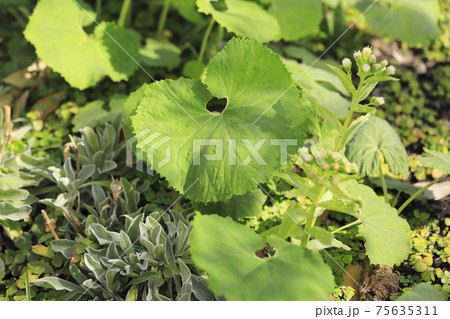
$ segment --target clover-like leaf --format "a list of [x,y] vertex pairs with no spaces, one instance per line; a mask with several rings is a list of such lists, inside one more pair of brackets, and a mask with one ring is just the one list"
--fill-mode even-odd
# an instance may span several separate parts
[[435,0],[400,0],[380,2],[374,4],[371,0],[366,0],[361,2],[361,9],[365,10],[371,5],[373,5],[365,14],[367,20],[370,25],[375,31],[390,35],[401,40],[411,43],[422,43],[439,35],[439,29],[437,24],[440,12],[439,5],[439,1]]
[[450,155],[442,153],[442,152],[435,151],[425,148],[425,155],[427,156],[418,158],[416,159],[422,162],[425,167],[434,168],[441,170],[444,174],[450,174]]
[[276,19],[255,2],[240,0],[225,0],[226,10],[221,11],[215,8],[212,4],[218,0],[197,0],[198,11],[207,14],[211,14],[215,20],[229,31],[241,36],[257,40],[261,42],[267,42],[273,40],[278,36],[280,29],[279,25]]
[[[193,200],[206,202],[227,200],[233,195],[242,195],[257,189],[257,183],[264,183],[282,166],[287,164],[287,153],[292,154],[303,142],[308,123],[306,108],[302,106],[297,89],[291,86],[290,76],[278,56],[254,40],[241,40],[233,39],[225,47],[209,64],[205,80],[207,87],[201,81],[185,79],[161,81],[148,86],[132,120],[133,129],[138,141],[137,147],[147,152],[147,159],[157,171],[169,181],[172,186]],[[226,99],[226,104],[221,112],[206,109],[213,97],[219,99]]]
[[231,300],[323,300],[327,300],[328,296],[334,289],[334,280],[330,269],[323,261],[320,256],[307,249],[301,248],[274,236],[269,236],[268,242],[276,251],[274,256],[266,258],[261,258],[256,255],[256,251],[263,249],[267,241],[246,227],[235,222],[229,218],[225,218],[214,215],[205,215],[195,217],[193,224],[194,229],[191,235],[191,249],[192,257],[196,265],[208,273],[210,288],[218,295],[222,295]]
[[373,117],[362,125],[353,138],[348,144],[346,150],[346,155],[350,161],[356,163],[359,169],[359,173],[363,175],[370,176],[379,172],[382,157],[392,173],[405,176],[408,172],[407,153],[398,135],[388,122],[377,117]]
[[402,261],[409,256],[410,246],[408,232],[410,228],[407,222],[402,218],[398,216],[397,210],[384,202],[377,195],[370,187],[360,184],[354,180],[350,180],[342,183],[349,192],[353,198],[361,197],[364,203],[362,209],[354,216],[360,219],[362,223],[359,227],[359,230],[366,240],[365,244],[366,252],[372,264],[389,265],[391,266]]
[[307,35],[316,34],[319,30],[319,25],[322,19],[322,5],[320,1],[314,0],[271,0],[271,6],[269,11],[277,20],[280,26],[280,32],[281,36],[284,40],[291,41],[296,40]]
[[80,7],[74,0],[40,0],[37,5],[24,32],[26,38],[36,47],[37,55],[48,65],[63,76],[70,85],[80,89],[84,89],[94,85],[106,75],[116,82],[127,79],[138,67],[130,58],[128,54],[137,60],[139,56],[139,36],[133,31],[121,28],[113,23],[107,23],[103,22],[95,27],[93,34],[87,34],[83,27],[93,23],[96,15],[89,9]]
[[445,301],[445,300],[437,287],[428,283],[420,283],[409,290],[400,296],[397,300],[400,301]]
[[252,192],[242,195],[236,196],[236,195],[225,201],[214,202],[205,204],[200,202],[197,203],[193,202],[194,207],[204,214],[215,214],[223,216],[229,216],[235,218],[235,219],[250,216],[259,216],[262,211],[262,206],[266,200],[267,196],[259,189],[254,192]]

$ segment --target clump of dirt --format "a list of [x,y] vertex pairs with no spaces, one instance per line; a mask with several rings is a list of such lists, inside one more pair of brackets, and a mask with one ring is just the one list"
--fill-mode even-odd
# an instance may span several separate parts
[[[352,298],[351,301],[366,300],[383,301],[388,299],[391,294],[395,294],[401,290],[399,283],[399,276],[395,273],[391,267],[387,266],[371,265],[368,259],[366,258],[361,265],[355,265],[349,264],[346,268],[347,272],[344,276],[344,281],[347,286],[352,286],[355,290],[355,294]],[[365,294],[367,297],[363,298]]]
[[399,278],[398,274],[394,273],[392,268],[386,265],[380,267],[379,265],[375,266],[368,264],[368,260],[367,263],[364,263],[363,278],[362,287],[360,288],[360,292],[361,296],[367,294],[377,301],[383,301],[388,299],[390,295],[396,293],[400,291]]

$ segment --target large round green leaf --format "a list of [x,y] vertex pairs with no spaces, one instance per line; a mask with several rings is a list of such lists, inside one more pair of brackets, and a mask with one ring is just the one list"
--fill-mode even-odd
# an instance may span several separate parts
[[323,261],[320,256],[307,249],[301,248],[274,236],[268,238],[269,242],[276,250],[275,256],[268,258],[260,258],[254,253],[266,246],[267,241],[246,227],[235,222],[229,218],[224,218],[214,215],[196,216],[193,222],[193,231],[190,239],[192,257],[196,265],[208,273],[210,288],[218,295],[222,295],[231,300],[279,300],[326,300],[334,288],[334,282],[331,270]]
[[350,161],[356,163],[359,168],[359,173],[366,176],[371,176],[378,173],[381,165],[381,155],[384,161],[389,167],[390,171],[395,174],[399,174],[405,176],[408,172],[408,164],[406,151],[398,135],[388,122],[380,118],[374,117],[361,126],[347,146],[346,155]]
[[445,301],[445,300],[437,287],[428,283],[421,283],[415,286],[400,296],[397,300],[400,301]]
[[318,33],[320,23],[322,19],[322,5],[320,1],[314,0],[271,0],[271,6],[269,11],[277,20],[280,26],[281,37],[285,40],[289,41],[296,40],[304,36]]
[[204,214],[215,214],[223,216],[229,216],[236,219],[245,217],[250,216],[259,216],[262,212],[262,206],[266,200],[267,196],[259,189],[255,191],[242,195],[234,195],[229,199],[225,201],[214,202],[210,203],[192,202],[194,207],[194,208],[198,210]]
[[[440,12],[439,5],[439,1],[435,0],[396,0],[387,2],[377,1],[365,14],[366,18],[370,25],[375,31],[380,32],[410,43],[422,43],[430,39],[436,38],[439,34],[438,19]],[[372,0],[366,0],[361,7],[364,10],[374,3]]]
[[393,266],[394,264],[402,261],[408,257],[410,250],[409,236],[408,232],[410,228],[406,220],[398,216],[397,210],[384,202],[377,195],[370,187],[360,184],[356,180],[351,180],[341,184],[346,188],[353,198],[361,197],[364,203],[362,209],[354,216],[362,221],[359,230],[366,240],[365,244],[366,252],[372,264],[376,264]]
[[216,0],[197,0],[197,5],[200,13],[211,14],[216,21],[230,32],[232,32],[240,36],[247,37],[263,42],[267,42],[276,38],[279,34],[280,29],[277,20],[256,3],[243,0],[225,0],[226,10],[218,10],[211,4],[218,1]]
[[100,79],[107,75],[114,81],[124,80],[136,70],[137,66],[128,55],[132,56],[136,61],[139,57],[139,36],[133,31],[124,29],[112,23],[102,23],[96,27],[93,34],[87,34],[82,27],[93,23],[92,19],[95,18],[95,14],[90,10],[86,12],[73,0],[40,0],[37,5],[24,32],[26,39],[32,43],[36,48],[37,55],[54,70],[62,75],[71,86],[82,89],[95,85]]
[[[241,40],[233,39],[211,61],[208,67],[205,81],[207,86],[198,80],[181,79],[174,81],[166,80],[149,85],[135,115],[132,119],[133,128],[139,142],[138,146],[151,154],[148,158],[154,169],[167,178],[171,185],[193,200],[206,202],[227,200],[233,195],[241,195],[255,190],[258,183],[265,183],[282,166],[287,164],[286,154],[278,144],[286,143],[288,154],[293,154],[303,142],[308,123],[306,109],[302,106],[297,89],[291,86],[290,76],[279,57],[264,46],[253,40]],[[211,98],[226,99],[225,109],[221,112],[208,111],[206,107]],[[151,140],[151,133],[160,138]],[[141,134],[150,131],[148,136]]]
[[435,151],[426,148],[424,149],[425,153],[424,152],[425,157],[421,157],[417,159],[421,162],[422,162],[425,167],[434,168],[441,170],[444,174],[450,174],[450,155],[445,154],[441,152]]

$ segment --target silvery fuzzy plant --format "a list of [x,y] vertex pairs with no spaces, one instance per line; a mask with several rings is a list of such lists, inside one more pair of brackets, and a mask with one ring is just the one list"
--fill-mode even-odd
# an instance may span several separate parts
[[[70,142],[66,144],[63,151],[65,160],[62,164],[53,163],[46,166],[32,166],[32,172],[46,180],[39,185],[47,192],[39,194],[47,197],[39,201],[46,205],[49,214],[59,215],[63,212],[77,233],[82,233],[81,225],[86,218],[92,218],[106,226],[118,221],[119,215],[126,213],[125,198],[129,196],[128,204],[133,208],[137,206],[138,195],[133,192],[128,192],[131,186],[127,180],[114,180],[111,176],[124,174],[125,149],[125,142],[121,137],[123,116],[119,113],[111,121],[95,128],[85,127],[79,131],[81,136],[70,136]],[[143,181],[139,190],[144,190],[150,185]],[[77,219],[80,219],[78,227],[73,225]]]
[[91,223],[86,231],[87,238],[79,238],[75,240],[62,239],[53,241],[51,245],[54,250],[61,253],[68,259],[76,260],[76,252],[83,244],[87,246],[79,263],[71,263],[69,267],[70,275],[77,283],[72,282],[56,277],[47,277],[37,280],[32,284],[68,291],[64,299],[75,300],[169,300],[212,300],[216,297],[207,287],[206,281],[191,263],[189,251],[189,235],[191,231],[191,227],[187,219],[174,210],[165,212],[154,212],[147,216],[138,212],[127,216],[124,225],[120,231],[109,231],[102,225],[98,223]]

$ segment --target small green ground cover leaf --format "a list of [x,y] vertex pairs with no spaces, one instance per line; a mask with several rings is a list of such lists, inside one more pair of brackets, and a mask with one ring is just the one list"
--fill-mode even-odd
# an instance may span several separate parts
[[136,70],[137,66],[124,51],[124,48],[136,61],[139,57],[139,37],[135,32],[120,27],[112,23],[103,22],[95,27],[93,34],[87,34],[83,28],[93,23],[96,15],[89,9],[83,10],[73,0],[40,0],[37,5],[24,32],[26,39],[36,47],[37,55],[48,65],[63,76],[71,86],[81,89],[85,89],[94,85],[106,75],[116,82],[127,79]]
[[[299,145],[303,145],[304,135],[309,124],[306,108],[302,105],[297,88],[292,87],[289,74],[278,56],[254,40],[242,40],[232,39],[221,52],[212,59],[208,67],[205,82],[207,86],[198,80],[180,79],[175,81],[167,80],[149,85],[145,92],[132,121],[134,133],[139,134],[147,129],[169,140],[163,145],[158,145],[159,141],[147,142],[145,136],[138,139],[139,144],[145,143],[145,150],[153,152],[153,158],[147,157],[154,169],[166,178],[173,187],[184,193],[189,190],[186,196],[196,201],[210,202],[227,200],[233,195],[241,195],[255,190],[258,183],[264,183],[283,165],[287,164],[283,157],[280,147],[273,144],[282,139],[292,144],[287,147],[288,154],[293,154]],[[206,108],[207,104],[213,97],[227,100],[225,108],[222,112],[211,112]],[[167,149],[171,147],[171,159],[164,165],[158,166],[167,159]],[[249,152],[257,147],[259,152]],[[206,154],[215,158],[207,158]]]
[[216,215],[196,216],[193,223],[194,229],[191,236],[191,251],[194,262],[202,269],[208,273],[210,286],[216,294],[222,295],[231,300],[274,300],[326,300],[334,288],[334,280],[330,269],[323,261],[320,256],[307,249],[301,248],[274,236],[269,236],[268,241],[276,250],[275,256],[265,258],[260,258],[254,253],[266,246],[267,241],[246,227],[235,222],[229,218],[223,218]]
[[347,145],[346,155],[350,161],[356,163],[359,169],[359,173],[366,176],[372,176],[378,173],[380,168],[381,162],[380,155],[382,155],[384,162],[388,165],[391,172],[398,175],[407,176],[408,170],[407,153],[398,135],[388,122],[376,117],[374,117],[364,123],[353,138]]
[[360,212],[354,215],[363,222],[359,226],[359,230],[366,240],[365,244],[366,252],[372,264],[388,265],[393,266],[394,264],[402,261],[408,257],[410,250],[410,245],[408,233],[410,228],[406,220],[398,216],[396,209],[382,201],[370,187],[360,184],[354,180],[343,182],[345,188],[346,188],[353,198],[361,197],[364,203]]
[[402,294],[396,301],[445,301],[445,300],[437,287],[434,286],[429,283],[421,283]]

